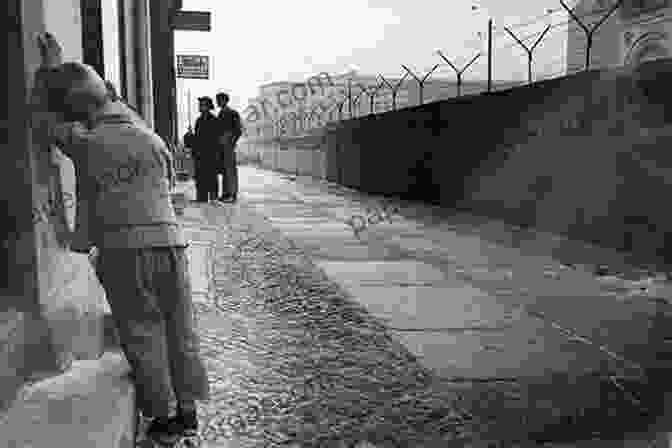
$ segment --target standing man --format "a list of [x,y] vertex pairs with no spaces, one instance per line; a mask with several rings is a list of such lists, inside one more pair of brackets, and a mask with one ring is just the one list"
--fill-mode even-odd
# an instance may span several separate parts
[[238,174],[235,150],[236,144],[242,134],[242,123],[239,113],[228,106],[229,100],[228,94],[219,92],[216,96],[217,105],[221,108],[218,115],[221,131],[221,136],[219,142],[220,161],[219,172],[223,177],[223,194],[220,200],[228,202],[236,202],[238,193]]
[[200,116],[197,119],[195,125],[195,137],[193,141],[192,155],[194,163],[197,194],[197,202],[208,202],[208,200],[215,200],[218,195],[218,184],[217,180],[219,156],[219,145],[218,141],[221,131],[218,118],[213,114],[214,104],[210,97],[202,97],[198,99]]
[[[154,441],[169,444],[197,430],[196,400],[208,400],[209,386],[205,368],[199,354],[199,343],[194,328],[190,281],[186,252],[187,244],[171,202],[167,176],[168,167],[163,156],[165,145],[161,138],[145,125],[121,102],[112,100],[104,82],[92,67],[78,63],[62,63],[61,46],[49,33],[39,36],[42,66],[36,74],[35,105],[57,115],[59,123],[49,125],[48,137],[72,159],[76,167],[79,196],[87,202],[88,228],[86,243],[99,249],[97,274],[105,290],[118,331],[122,349],[131,366],[138,407],[145,417],[153,417],[147,433]],[[177,415],[170,415],[173,397],[177,402]]]

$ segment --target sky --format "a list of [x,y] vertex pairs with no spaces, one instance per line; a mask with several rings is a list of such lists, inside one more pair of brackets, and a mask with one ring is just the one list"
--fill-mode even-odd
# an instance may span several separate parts
[[[404,74],[403,63],[420,76],[436,64],[443,64],[431,76],[455,78],[455,72],[436,54],[438,49],[459,68],[467,63],[481,50],[487,50],[487,20],[492,17],[494,25],[494,78],[504,80],[522,80],[527,78],[527,54],[502,27],[507,26],[521,38],[542,31],[549,24],[559,25],[551,30],[534,51],[534,74],[557,74],[563,70],[566,41],[566,26],[561,25],[569,18],[558,0],[344,0],[335,2],[248,0],[240,2],[226,2],[218,0],[183,0],[183,10],[211,11],[213,28],[211,32],[194,32],[178,31],[175,36],[176,54],[203,54],[212,57],[212,75],[210,80],[177,80],[183,110],[189,90],[193,104],[196,97],[203,95],[213,96],[218,90],[230,93],[232,107],[242,111],[256,94],[261,84],[277,81],[300,81],[318,72],[341,73],[353,69],[366,73],[400,76]],[[487,57],[481,57],[465,72],[464,79],[487,79]],[[571,8],[578,0],[565,0]],[[524,41],[531,47],[536,37]],[[515,26],[526,22],[534,22],[527,26]],[[546,15],[549,8],[558,12]]]

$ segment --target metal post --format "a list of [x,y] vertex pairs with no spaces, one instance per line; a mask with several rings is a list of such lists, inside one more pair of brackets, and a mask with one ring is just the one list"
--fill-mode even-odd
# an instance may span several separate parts
[[369,89],[368,87],[364,87],[360,84],[358,84],[360,88],[369,97],[370,101],[370,114],[374,114],[374,107],[375,97],[378,91],[382,86],[382,83],[375,87],[375,89]]
[[528,83],[532,83],[532,73],[533,51],[541,41],[546,34],[551,28],[551,25],[547,25],[546,29],[542,32],[540,36],[531,48],[529,48],[507,27],[504,28],[520,46],[527,52],[528,60]]
[[[358,110],[359,108],[359,104],[361,97],[364,92],[363,89],[352,101],[353,107],[356,107]],[[361,90],[361,87],[360,88]]]
[[191,112],[192,108],[191,97],[191,90],[187,88],[187,104],[188,124],[188,130],[192,131],[192,119]]
[[402,67],[410,74],[415,78],[418,83],[419,87],[419,105],[423,104],[423,96],[424,84],[427,79],[439,66],[439,64],[436,65],[421,79],[412,72],[409,68],[402,64]]
[[593,37],[596,30],[619,8],[624,0],[620,0],[590,29],[586,26],[562,0],[559,1],[563,7],[578,25],[582,28],[586,35],[586,55],[585,70],[588,70],[590,66],[590,60],[591,50],[593,43]]
[[585,69],[588,70],[588,69],[590,65],[590,59],[592,44],[593,44],[592,33],[591,34],[587,36],[586,51]]
[[444,56],[440,50],[437,50],[437,54],[447,63],[451,66],[456,73],[457,77],[457,97],[461,96],[462,75],[481,55],[480,51],[465,67],[460,70],[458,70],[456,66],[449,60]]
[[393,110],[396,110],[396,98],[398,90],[407,76],[409,75],[406,72],[394,87],[381,75],[378,76],[380,76],[382,81],[392,90],[392,104]]
[[489,18],[488,27],[488,92],[492,92],[492,80],[493,58],[493,53],[492,55],[493,47],[493,35],[492,31],[493,27],[493,20]]
[[349,110],[350,118],[354,117],[353,116],[353,112],[352,108],[353,104],[352,100],[351,81],[351,79],[348,79],[348,91],[347,96],[348,94]]

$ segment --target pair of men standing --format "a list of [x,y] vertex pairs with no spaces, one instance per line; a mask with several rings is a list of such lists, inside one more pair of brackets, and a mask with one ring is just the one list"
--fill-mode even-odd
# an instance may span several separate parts
[[[239,113],[228,106],[229,96],[225,93],[216,94],[217,105],[221,108],[217,116],[212,112],[215,108],[211,97],[202,97],[198,99],[200,115],[196,122],[194,132],[189,131],[185,137],[184,142],[186,146],[191,148],[195,169],[195,176],[198,202],[206,202],[210,199],[217,199],[227,202],[236,202],[238,192],[238,177],[235,150],[236,143],[242,134],[242,125]],[[223,192],[221,196],[218,195],[218,174],[223,176]]]

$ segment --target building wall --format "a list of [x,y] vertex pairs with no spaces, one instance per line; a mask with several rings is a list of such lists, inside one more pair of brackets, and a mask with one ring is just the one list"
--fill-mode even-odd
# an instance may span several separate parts
[[[8,0],[8,15],[3,17],[8,42],[3,59],[9,62],[3,116],[0,120],[4,137],[0,142],[5,160],[0,166],[0,213],[5,217],[2,222],[1,251],[7,271],[0,286],[0,425],[3,421],[3,416],[23,411],[17,398],[27,383],[69,372],[77,360],[98,359],[104,348],[104,316],[110,312],[105,299],[105,294],[86,255],[71,252],[69,248],[76,222],[77,201],[75,171],[72,162],[56,148],[48,145],[43,138],[44,123],[54,118],[32,103],[31,90],[40,59],[36,36],[45,31],[52,33],[62,44],[65,61],[83,61],[82,23],[79,0]],[[144,0],[127,0],[129,22],[136,22],[136,3]],[[6,438],[7,431],[0,429],[0,446],[12,445]],[[127,43],[129,48],[138,48],[138,40],[130,39]],[[146,47],[137,50],[148,60]],[[78,395],[76,391],[60,391],[66,394]]]
[[[622,6],[609,17],[595,32],[593,46],[591,50],[590,68],[604,68],[639,62],[638,51],[650,51],[657,54],[652,58],[668,57],[672,55],[672,3],[668,0],[649,0],[643,1],[625,0]],[[568,29],[567,58],[567,73],[574,73],[585,68],[587,34],[573,19]],[[615,3],[615,0],[581,0],[575,8],[575,13],[590,30],[604,16]],[[642,40],[642,34],[651,33]]]
[[[41,323],[37,311],[36,283],[37,271],[34,258],[35,234],[31,224],[32,186],[31,163],[27,149],[29,135],[24,124],[27,116],[23,109],[13,106],[24,104],[27,95],[23,62],[23,45],[24,37],[21,24],[22,3],[18,0],[9,0],[7,4],[9,13],[4,17],[7,40],[7,45],[4,49],[3,60],[15,62],[9,65],[7,71],[8,79],[4,93],[2,127],[4,138],[0,140],[3,156],[11,162],[0,164],[0,188],[2,223],[2,236],[3,276],[0,291],[0,379],[0,416],[4,414],[15,398],[20,387],[32,373],[53,367],[53,358],[49,346],[43,344],[48,337],[46,326]],[[33,359],[26,355],[32,350],[38,355]]]
[[668,0],[656,0],[644,6],[649,8],[638,11],[625,11],[623,15],[623,35],[620,43],[621,45],[624,64],[630,66],[636,66],[644,61],[672,57],[672,3]]
[[[580,73],[488,95],[437,102],[384,114],[345,121],[328,134],[327,172],[330,179],[368,192],[394,195],[434,202],[450,207],[461,206],[474,212],[608,246],[635,252],[645,259],[669,257],[671,219],[665,208],[645,198],[667,197],[672,164],[667,149],[672,133],[672,105],[666,87],[672,77],[672,65],[669,60],[646,63],[634,70],[621,68]],[[384,172],[380,171],[380,160],[387,160]]]
[[7,103],[11,105],[7,112],[8,127],[3,152],[7,160],[2,166],[0,178],[4,215],[14,217],[2,234],[5,264],[10,269],[0,292],[0,374],[0,411],[10,407],[20,387],[30,378],[54,375],[68,369],[72,358],[88,358],[97,356],[102,348],[102,320],[97,320],[105,311],[104,296],[85,256],[77,256],[68,250],[69,233],[74,219],[74,170],[71,162],[57,151],[51,151],[41,141],[41,120],[50,118],[20,105],[29,103],[34,71],[39,65],[39,53],[35,40],[36,34],[48,29],[63,43],[66,60],[81,58],[81,30],[75,17],[79,9],[78,0],[60,1],[58,11],[53,10],[53,2],[11,0],[8,18],[12,22],[7,35],[11,42],[5,60],[14,62],[8,66]]
[[43,2],[44,11],[44,15],[46,19],[46,25],[53,30],[57,38],[62,42],[64,59],[72,61],[81,61],[83,57],[82,47],[81,20],[80,4],[78,0],[63,0],[65,1],[51,2],[47,1]]

